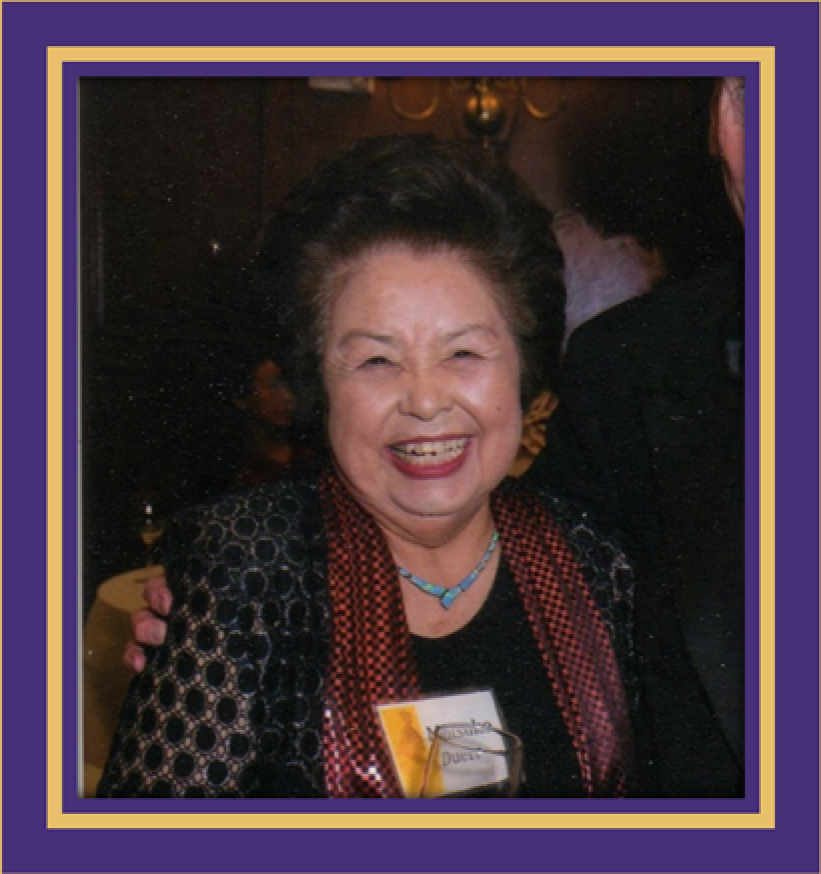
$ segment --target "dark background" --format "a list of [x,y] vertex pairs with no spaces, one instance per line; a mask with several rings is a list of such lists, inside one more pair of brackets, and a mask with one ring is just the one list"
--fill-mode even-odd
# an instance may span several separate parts
[[[443,99],[437,113],[427,121],[401,120],[389,106],[386,80],[377,80],[372,95],[312,90],[306,78],[179,78],[96,78],[80,80],[83,538],[85,603],[87,609],[101,580],[141,564],[144,550],[132,528],[138,497],[151,492],[165,512],[218,493],[237,448],[231,407],[224,390],[225,377],[253,331],[249,285],[250,267],[265,219],[292,187],[317,165],[364,134],[432,132],[444,137],[467,136],[459,120],[459,102]],[[549,120],[533,119],[520,106],[497,150],[553,211],[572,206],[607,233],[628,233],[661,250],[672,275],[686,274],[722,255],[734,232],[716,163],[708,153],[710,79],[662,78],[528,79],[529,94],[539,107],[560,106]],[[429,102],[435,80],[410,78],[393,84],[405,107],[418,110]]]

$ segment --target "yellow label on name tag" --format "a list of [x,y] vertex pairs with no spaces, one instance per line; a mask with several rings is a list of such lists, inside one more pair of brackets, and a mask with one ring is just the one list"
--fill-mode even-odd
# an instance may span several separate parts
[[[399,775],[406,797],[419,797],[421,793],[429,747],[424,728],[420,720],[414,703],[393,706],[381,713],[383,727],[388,737],[395,767]],[[441,774],[438,770],[433,777],[441,791]]]

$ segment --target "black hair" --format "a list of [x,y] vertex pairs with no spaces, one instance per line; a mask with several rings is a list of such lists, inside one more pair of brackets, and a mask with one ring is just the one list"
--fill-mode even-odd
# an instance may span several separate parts
[[362,139],[296,188],[286,210],[271,218],[259,256],[261,289],[276,332],[290,337],[296,378],[304,390],[310,381],[319,382],[322,343],[333,293],[332,278],[357,257],[381,245],[399,243],[421,252],[456,251],[487,278],[497,295],[497,302],[517,343],[522,363],[522,403],[525,408],[538,393],[553,384],[559,364],[564,322],[565,293],[561,278],[562,256],[551,230],[551,215],[527,189],[519,178],[488,152],[465,142],[440,140],[429,136],[389,136]]

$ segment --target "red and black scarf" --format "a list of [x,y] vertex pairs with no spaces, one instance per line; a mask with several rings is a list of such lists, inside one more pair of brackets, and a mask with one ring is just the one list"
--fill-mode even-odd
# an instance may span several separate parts
[[[418,699],[422,696],[395,566],[385,538],[374,520],[351,496],[334,471],[324,474],[320,484],[329,548],[329,584],[333,628],[327,684],[323,740],[327,794],[331,797],[403,797],[379,722],[374,704]],[[505,557],[528,614],[556,700],[574,746],[586,795],[593,797],[618,797],[627,794],[632,747],[630,721],[619,671],[610,637],[579,567],[554,519],[535,495],[501,487],[492,495],[492,511]]]

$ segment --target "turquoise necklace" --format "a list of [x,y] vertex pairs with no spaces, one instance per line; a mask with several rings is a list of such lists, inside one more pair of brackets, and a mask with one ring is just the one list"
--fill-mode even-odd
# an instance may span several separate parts
[[498,532],[494,531],[487,550],[475,568],[458,584],[450,588],[430,583],[413,574],[404,568],[397,566],[399,575],[410,582],[420,590],[439,599],[443,609],[449,609],[458,596],[469,589],[485,568],[490,560],[496,548],[499,539]]

